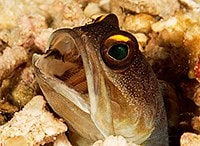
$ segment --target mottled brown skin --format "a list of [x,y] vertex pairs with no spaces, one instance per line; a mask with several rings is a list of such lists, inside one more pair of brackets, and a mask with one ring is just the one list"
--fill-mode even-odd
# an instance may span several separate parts
[[[72,29],[63,29],[55,31],[50,39],[48,47],[49,51],[46,54],[39,57],[34,57],[33,62],[39,84],[47,100],[56,113],[65,119],[72,130],[88,142],[94,142],[95,140],[102,139],[110,135],[122,135],[129,141],[139,144],[151,146],[160,145],[168,145],[167,122],[163,99],[159,88],[158,81],[150,66],[147,62],[142,54],[139,50],[137,40],[130,34],[119,29],[117,17],[112,14],[105,17],[98,18],[94,23]],[[113,59],[107,52],[108,46],[116,43],[128,44],[128,54],[124,59],[120,60]],[[68,82],[69,78],[67,65],[73,62],[73,69],[70,70],[76,74],[78,70],[84,70],[83,74],[78,71],[79,75],[74,75],[70,75],[77,80],[87,80],[87,85],[82,85],[85,81],[77,81],[74,87]],[[69,47],[67,54],[66,48],[61,46],[65,45],[69,42],[75,43]],[[76,93],[78,97],[67,93]],[[70,101],[77,99],[74,103]],[[86,87],[87,91],[84,90]]]

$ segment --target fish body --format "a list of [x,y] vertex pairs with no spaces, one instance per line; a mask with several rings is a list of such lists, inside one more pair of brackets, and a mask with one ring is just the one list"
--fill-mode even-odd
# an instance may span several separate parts
[[71,29],[66,28],[57,30],[50,36],[47,51],[44,55],[34,55],[33,62],[37,80],[48,102],[55,112],[65,120],[69,126],[69,128],[73,133],[74,137],[81,137],[81,143],[91,143],[97,140],[102,139],[111,135],[121,135],[128,141],[147,146],[164,145],[168,145],[167,122],[166,114],[163,100],[158,81],[152,69],[138,48],[138,43],[135,37],[130,33],[120,30],[117,17],[113,13],[96,19],[93,23]]

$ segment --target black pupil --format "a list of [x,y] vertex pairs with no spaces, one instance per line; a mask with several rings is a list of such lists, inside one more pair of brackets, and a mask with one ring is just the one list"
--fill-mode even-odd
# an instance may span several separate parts
[[125,58],[128,54],[128,46],[124,44],[117,44],[115,45],[114,45],[109,49],[108,54],[112,57],[117,60],[121,60]]

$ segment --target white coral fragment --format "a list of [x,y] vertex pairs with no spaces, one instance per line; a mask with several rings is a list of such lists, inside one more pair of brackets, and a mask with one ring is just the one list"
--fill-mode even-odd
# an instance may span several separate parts
[[194,134],[195,133],[191,133],[187,132],[189,133],[185,133],[181,136],[180,143],[181,146],[199,146],[200,142],[200,135]]
[[128,143],[125,139],[124,137],[120,136],[114,136],[110,135],[112,136],[107,137],[104,141],[100,140],[94,143],[93,146],[139,146],[139,145],[132,143]]
[[0,126],[0,145],[4,145],[7,146],[11,145],[16,144],[16,141],[20,143],[18,145],[28,145],[30,146],[43,144],[49,142],[54,141],[56,136],[63,132],[67,131],[67,127],[63,122],[58,119],[54,118],[54,116],[49,112],[45,109],[46,102],[43,98],[42,96],[36,96],[19,112],[15,113],[14,117],[7,123],[4,125]]
[[27,52],[21,47],[17,47],[13,48],[7,47],[3,52],[3,53],[0,58],[0,81],[1,81],[9,76],[15,69],[17,67],[21,64],[25,62],[27,59]]

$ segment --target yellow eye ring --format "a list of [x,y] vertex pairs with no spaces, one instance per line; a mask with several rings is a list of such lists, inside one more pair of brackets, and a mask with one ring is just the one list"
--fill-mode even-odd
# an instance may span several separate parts
[[138,45],[137,41],[134,36],[133,36],[129,33],[122,31],[120,31],[114,34],[111,34],[103,40],[102,45],[100,50],[102,58],[104,62],[109,68],[117,70],[124,69],[126,69],[131,63],[138,51]]

